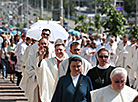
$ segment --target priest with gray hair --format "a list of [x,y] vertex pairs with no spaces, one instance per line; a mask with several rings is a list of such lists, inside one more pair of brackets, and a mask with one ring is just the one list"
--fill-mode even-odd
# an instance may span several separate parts
[[138,92],[135,90],[126,85],[125,86],[127,79],[127,72],[124,68],[119,67],[117,68],[116,68],[111,72],[110,76],[111,82],[112,84],[102,88],[89,92],[91,93],[91,102],[132,102],[134,99],[138,94]]

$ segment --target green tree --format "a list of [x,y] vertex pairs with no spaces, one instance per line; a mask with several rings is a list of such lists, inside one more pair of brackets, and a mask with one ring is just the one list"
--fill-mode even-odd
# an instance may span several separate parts
[[[75,31],[76,30],[86,33],[88,31],[89,27],[94,26],[94,23],[92,22],[87,22],[89,23],[84,22],[84,18],[85,19],[87,18],[84,16],[79,16],[78,19],[75,20],[75,24],[78,26],[75,27]],[[94,29],[93,30],[94,32]]]
[[104,2],[101,7],[102,11],[102,14],[106,14],[108,18],[109,19],[104,20],[103,25],[103,26],[105,30],[105,32],[107,32],[111,35],[117,36],[118,35],[124,35],[126,31],[125,27],[124,26],[125,22],[127,21],[125,17],[122,15],[120,11],[116,9],[113,5],[107,2]]
[[132,26],[132,28],[129,33],[130,33],[130,36],[133,37],[138,38],[138,27],[134,26]]
[[101,27],[102,27],[101,22],[101,18],[99,14],[96,14],[95,17],[95,26],[97,34],[98,34]]

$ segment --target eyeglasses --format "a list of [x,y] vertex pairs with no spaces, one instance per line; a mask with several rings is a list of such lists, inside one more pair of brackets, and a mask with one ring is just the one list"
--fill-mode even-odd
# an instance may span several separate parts
[[124,83],[126,81],[124,80],[120,80],[122,81],[116,80],[118,81],[113,81],[117,84],[120,83]]
[[99,58],[106,58],[110,57],[105,55],[103,56],[99,56]]
[[41,45],[47,45],[47,43],[41,43]]
[[45,33],[41,33],[44,35],[50,36],[48,35],[50,34]]
[[80,51],[80,49],[74,49],[74,51]]

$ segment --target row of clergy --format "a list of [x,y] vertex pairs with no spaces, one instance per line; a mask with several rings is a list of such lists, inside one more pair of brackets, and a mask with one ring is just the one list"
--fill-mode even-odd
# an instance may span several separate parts
[[[69,64],[69,58],[65,51],[65,47],[64,43],[61,39],[57,39],[54,45],[49,42],[47,37],[51,34],[48,32],[50,31],[45,31],[45,32],[47,35],[45,35],[46,37],[42,37],[39,42],[37,42],[34,44],[26,48],[26,49],[23,56],[22,57],[22,73],[23,77],[20,84],[20,87],[24,90],[29,102],[37,102],[41,100],[43,102],[50,102],[55,91],[56,86],[59,78],[67,73]],[[77,42],[73,42],[70,47],[70,51],[73,55],[74,54],[80,55],[81,51],[81,45]],[[82,59],[82,68],[81,73],[84,75],[86,75],[88,71],[92,68],[92,66],[88,61],[83,58]],[[44,33],[44,32],[42,32],[43,35]]]

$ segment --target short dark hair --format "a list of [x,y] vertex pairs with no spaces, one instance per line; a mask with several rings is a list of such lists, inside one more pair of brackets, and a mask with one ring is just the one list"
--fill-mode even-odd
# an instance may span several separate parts
[[77,46],[81,44],[78,42],[72,42],[71,46],[70,44],[70,48],[71,50],[73,46]]
[[29,37],[27,37],[26,40],[27,41],[31,40],[31,38]]
[[50,35],[51,33],[52,32],[48,29],[43,29],[42,32],[45,31],[49,31]]

